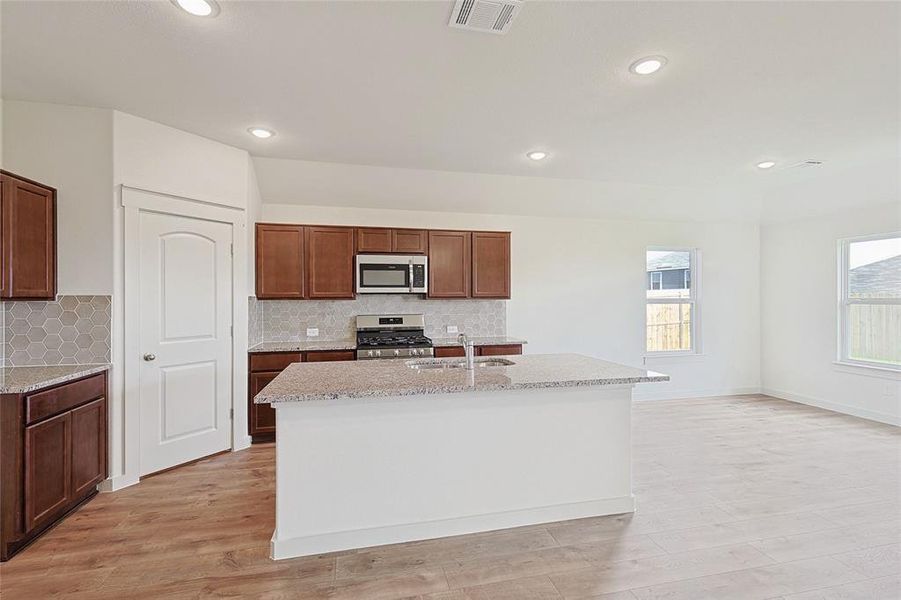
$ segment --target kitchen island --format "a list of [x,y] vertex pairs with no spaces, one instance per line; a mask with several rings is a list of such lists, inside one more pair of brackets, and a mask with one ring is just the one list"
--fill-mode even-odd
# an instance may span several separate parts
[[634,511],[631,483],[631,397],[634,384],[669,380],[668,376],[575,354],[480,358],[470,371],[461,359],[432,359],[291,364],[254,398],[256,403],[270,403],[276,410],[276,529],[272,539],[272,557],[277,559],[569,519]]

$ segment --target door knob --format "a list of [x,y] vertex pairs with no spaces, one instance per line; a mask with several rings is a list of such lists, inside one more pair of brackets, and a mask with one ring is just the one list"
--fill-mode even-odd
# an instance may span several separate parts
[[146,361],[151,361],[155,360],[156,356],[152,353],[148,353],[143,355],[143,359]]

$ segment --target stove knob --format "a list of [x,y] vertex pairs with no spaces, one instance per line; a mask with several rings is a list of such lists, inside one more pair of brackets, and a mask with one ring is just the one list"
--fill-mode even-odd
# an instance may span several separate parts
[[375,352],[375,356],[378,357],[382,356],[381,355],[381,350],[376,350]]
[[373,352],[374,351],[370,350],[367,353],[368,358],[373,356]]
[[394,356],[399,356],[400,354],[400,350],[396,350],[398,349],[394,350]]

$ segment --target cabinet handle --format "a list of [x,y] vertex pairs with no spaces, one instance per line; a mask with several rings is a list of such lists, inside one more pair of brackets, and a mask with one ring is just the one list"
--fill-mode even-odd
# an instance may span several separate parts
[[143,355],[143,359],[146,361],[152,361],[156,359],[155,355],[151,353],[147,353]]

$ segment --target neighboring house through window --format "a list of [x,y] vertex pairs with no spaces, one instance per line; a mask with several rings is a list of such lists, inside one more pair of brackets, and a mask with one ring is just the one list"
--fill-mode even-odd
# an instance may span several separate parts
[[646,257],[647,285],[646,300],[646,352],[651,353],[688,353],[697,351],[698,311],[697,272],[698,254],[697,250],[656,248],[647,250]]
[[901,369],[901,233],[879,235],[841,240],[839,244],[839,361],[864,366]]

